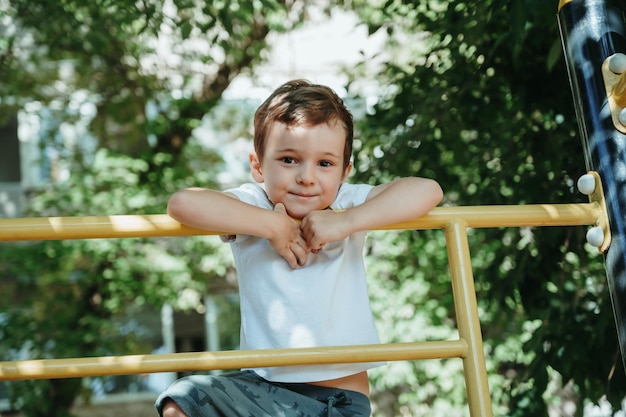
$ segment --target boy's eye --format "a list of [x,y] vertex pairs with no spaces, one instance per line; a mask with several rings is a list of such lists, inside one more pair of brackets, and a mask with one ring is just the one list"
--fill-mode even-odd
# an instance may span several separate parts
[[283,157],[282,156],[281,161],[288,164],[292,164],[295,163],[295,159],[291,157]]
[[322,167],[329,167],[333,166],[333,163],[330,161],[320,161],[319,165]]

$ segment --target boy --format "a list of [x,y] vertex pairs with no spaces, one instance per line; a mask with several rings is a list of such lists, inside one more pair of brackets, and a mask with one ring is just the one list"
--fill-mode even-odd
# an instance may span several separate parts
[[[363,255],[365,236],[368,230],[388,224],[412,219],[427,213],[441,201],[443,191],[434,180],[410,177],[377,186],[344,183],[352,167],[353,119],[342,101],[330,88],[295,79],[281,86],[258,108],[254,118],[254,150],[249,157],[252,176],[256,182],[223,192],[204,189],[183,190],[173,195],[168,204],[169,215],[190,227],[228,232],[238,274],[241,304],[241,349],[257,349],[370,344],[378,342],[367,291]],[[157,399],[156,407],[163,417],[272,416],[370,416],[368,371],[381,363],[294,366],[252,369],[219,376],[193,376],[177,381]]]

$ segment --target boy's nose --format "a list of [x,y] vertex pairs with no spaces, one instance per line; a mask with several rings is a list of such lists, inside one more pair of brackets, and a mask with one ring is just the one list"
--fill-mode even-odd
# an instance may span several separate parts
[[305,185],[310,184],[314,182],[314,178],[313,167],[306,165],[302,165],[296,177],[296,181],[300,184],[304,184]]

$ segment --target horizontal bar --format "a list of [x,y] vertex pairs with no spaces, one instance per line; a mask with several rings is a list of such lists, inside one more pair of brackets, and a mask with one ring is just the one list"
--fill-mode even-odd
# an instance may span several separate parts
[[0,380],[71,378],[76,377],[135,374],[141,373],[219,370],[277,366],[390,361],[454,358],[461,358],[466,355],[468,347],[464,340],[440,341],[330,347],[262,350],[253,350],[185,353],[118,356],[84,358],[50,359],[0,362]]
[[[164,214],[155,215],[123,215],[76,217],[4,218],[0,220],[0,241],[47,240],[144,237],[207,235],[227,234],[229,231],[209,231],[191,228],[181,224]],[[519,205],[509,206],[504,205],[441,207],[436,208],[426,215],[419,218],[378,228],[377,230],[433,229],[444,228],[449,221],[463,218],[469,227],[479,228],[496,227],[594,225],[602,213],[598,203],[592,203]]]

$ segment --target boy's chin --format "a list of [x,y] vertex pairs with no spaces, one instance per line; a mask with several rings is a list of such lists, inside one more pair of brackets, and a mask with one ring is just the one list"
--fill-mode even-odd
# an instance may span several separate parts
[[310,209],[302,208],[293,208],[291,209],[287,207],[286,210],[288,215],[292,218],[296,220],[301,220],[314,210]]
[[287,213],[292,219],[300,221],[301,220],[308,214],[308,212],[304,213],[299,211],[292,212],[288,210]]

